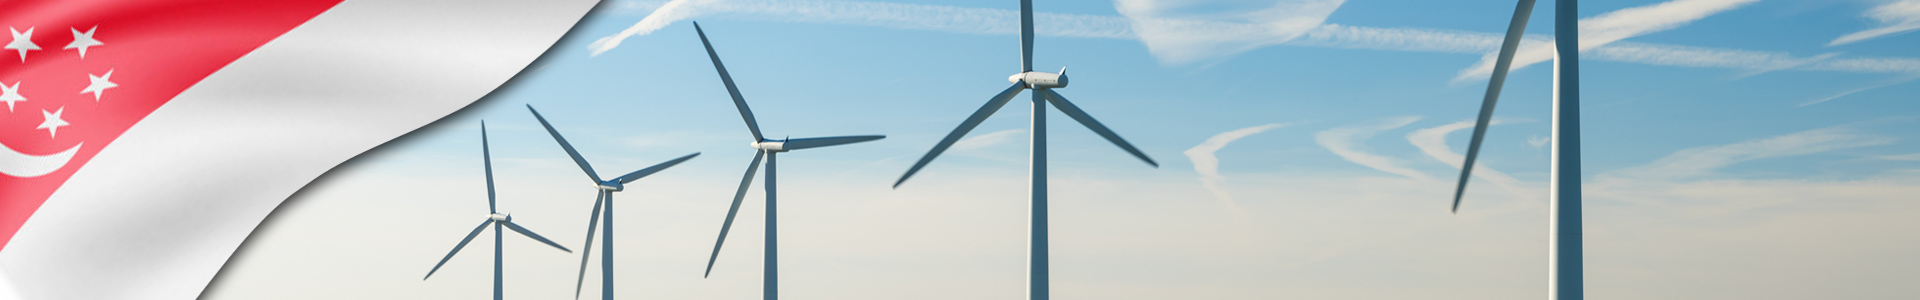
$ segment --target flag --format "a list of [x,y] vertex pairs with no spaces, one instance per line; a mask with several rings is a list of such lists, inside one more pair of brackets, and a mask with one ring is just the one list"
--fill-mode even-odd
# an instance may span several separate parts
[[0,119],[0,299],[195,299],[248,234],[283,200],[338,163],[465,107],[517,74],[569,30],[596,3],[583,0],[473,1],[375,0],[33,0],[0,2],[0,24],[10,35],[0,40]]

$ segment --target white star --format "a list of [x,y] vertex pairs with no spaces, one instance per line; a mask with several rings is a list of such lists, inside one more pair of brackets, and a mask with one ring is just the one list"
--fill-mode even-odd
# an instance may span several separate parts
[[64,106],[55,111],[51,112],[43,111],[43,115],[45,119],[36,129],[45,129],[49,130],[50,138],[55,136],[58,127],[67,126],[70,124],[60,118],[64,110]]
[[42,49],[32,42],[31,38],[34,28],[30,27],[27,31],[23,33],[9,26],[12,36],[12,41],[2,48],[7,49],[17,50],[23,63],[28,50],[29,51]]
[[13,81],[13,87],[6,87],[6,85],[0,85],[0,102],[6,102],[6,112],[11,113],[13,112],[13,102],[25,102],[25,96],[19,96],[19,81]]
[[22,101],[26,101],[28,100],[18,93],[19,86],[21,82],[17,81],[11,85],[13,86],[8,86],[0,83],[0,101],[6,102],[10,112],[12,112],[16,102]]
[[87,49],[92,46],[101,46],[105,44],[97,40],[92,37],[98,26],[94,26],[84,33],[74,28],[70,28],[75,39],[67,45],[64,49],[78,49],[79,56],[84,59]]
[[113,69],[111,69],[102,76],[95,76],[92,74],[88,74],[90,82],[89,86],[88,86],[79,93],[83,94],[90,92],[93,93],[98,103],[102,93],[107,89],[117,87],[117,84],[110,81],[110,78],[113,72]]

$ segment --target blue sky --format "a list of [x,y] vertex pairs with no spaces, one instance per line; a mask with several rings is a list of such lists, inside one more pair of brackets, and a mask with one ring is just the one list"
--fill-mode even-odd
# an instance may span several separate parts
[[[1514,6],[1510,1],[1123,0],[1115,1],[1039,1],[1035,70],[1071,67],[1072,85],[1059,91],[1162,164],[1151,169],[1058,113],[1049,116],[1056,209],[1056,296],[1161,298],[1165,295],[1349,298],[1526,298],[1542,294],[1551,64],[1534,63],[1512,73],[1460,216],[1445,213],[1457,164],[1487,80],[1477,68],[1493,50]],[[1020,292],[1027,106],[1016,100],[897,191],[886,186],[1019,69],[1014,1],[608,1],[517,80],[464,111],[350,162],[301,194],[273,218],[264,236],[356,235],[354,227],[327,227],[329,213],[383,211],[413,218],[387,238],[411,242],[403,254],[347,251],[392,265],[399,281],[329,279],[425,296],[484,292],[484,277],[411,281],[455,242],[478,206],[477,122],[486,119],[504,195],[528,225],[567,245],[577,245],[592,190],[522,106],[537,106],[602,173],[618,174],[696,151],[703,156],[642,182],[622,199],[637,199],[631,250],[634,272],[702,265],[733,187],[751,155],[750,140],[688,21],[700,21],[769,137],[885,134],[887,140],[782,155],[782,215],[785,277],[790,295],[803,298],[894,298],[914,289],[976,287],[949,297],[1010,297]],[[1920,240],[1883,233],[1911,226],[1920,184],[1920,147],[1913,143],[1920,90],[1920,34],[1920,1],[1708,0],[1583,2],[1590,49],[1582,53],[1583,166],[1588,185],[1589,296],[1604,297],[1732,298],[1917,294],[1913,288],[1889,283],[1920,279]],[[686,274],[635,273],[632,289],[697,298],[747,297],[758,282],[758,224],[739,223],[713,280]],[[265,267],[326,245],[256,236],[210,295],[246,298],[275,295],[266,282],[311,279]],[[507,260],[552,276],[527,275],[524,296],[563,295],[579,258],[514,241],[508,249],[547,257]],[[1551,42],[1553,1],[1540,1],[1521,54]],[[893,288],[850,294],[831,287],[845,277],[878,280]],[[484,250],[448,263],[482,277]],[[866,273],[947,273],[915,280]],[[350,291],[310,291],[309,296],[362,296]],[[410,187],[445,187],[452,194],[425,194]],[[741,212],[756,217],[757,199]]]
[[[1223,150],[1243,153],[1235,167],[1346,169],[1354,167],[1302,137],[1320,129],[1406,116],[1422,118],[1411,126],[1431,126],[1471,119],[1484,88],[1484,76],[1455,79],[1481,59],[1470,40],[1460,53],[1363,49],[1362,43],[1324,47],[1271,45],[1236,53],[1212,51],[1181,62],[1152,53],[1137,40],[1043,35],[1035,58],[1039,69],[1073,66],[1074,86],[1062,91],[1174,169],[1182,167],[1177,153],[1214,133],[1270,123],[1297,124]],[[813,15],[755,11],[757,2],[722,2],[714,13],[695,14],[713,31],[713,39],[770,131],[795,135],[886,134],[894,137],[880,145],[894,155],[915,155],[1004,85],[1002,78],[1016,70],[1011,31],[993,24],[958,23],[930,31],[883,21],[795,22]],[[1589,59],[1584,66],[1587,168],[1597,172],[1643,164],[1680,149],[1720,144],[1866,121],[1867,131],[1897,136],[1914,104],[1906,100],[1915,87],[1903,83],[1919,72],[1763,70],[1772,66],[1688,67]],[[651,13],[649,2],[610,2],[537,70],[464,116],[524,120],[519,103],[547,104],[553,113],[592,127],[624,126],[627,136],[679,132],[689,136],[741,135],[720,87],[686,21],[675,22],[598,56],[584,56],[581,42],[612,34]],[[1920,66],[1909,54],[1913,39],[1897,35],[1837,46],[1825,45],[1838,36],[1878,27],[1861,16],[1874,2],[1818,1],[1686,1],[1735,3],[1695,21],[1631,38],[1624,42],[1731,52],[1720,56],[1658,58],[1703,61],[1736,59],[1749,52],[1806,60],[1893,59],[1907,67]],[[1503,29],[1512,4],[1496,1],[1470,4],[1360,1],[1343,5],[1326,17],[1325,25],[1489,35]],[[1510,123],[1493,129],[1486,161],[1492,168],[1543,174],[1545,154],[1526,140],[1545,138],[1549,124],[1550,65],[1537,63],[1517,72],[1496,114]],[[1797,174],[1828,167],[1842,173],[1865,174],[1900,164],[1847,164],[1830,158],[1897,155],[1920,150],[1895,144],[1825,154],[1825,166],[1785,160],[1752,162],[1741,166]],[[1262,5],[1272,1],[1219,1],[1172,9],[1167,14],[1199,18]],[[1038,11],[1122,19],[1108,3],[1039,3]],[[1022,129],[1024,110],[1011,107],[977,132]],[[1529,32],[1542,40],[1551,28],[1551,4],[1542,4]],[[1660,3],[1604,2],[1583,7],[1586,16]],[[1124,155],[1098,143],[1058,149],[1108,157]],[[1063,126],[1063,144],[1088,139],[1085,130]],[[925,3],[927,8],[977,8],[1006,10],[1001,7]],[[830,7],[858,2],[802,2],[796,6]],[[1126,160],[1087,159],[1089,165],[1118,165]],[[1382,145],[1380,151],[1414,152],[1403,145]],[[867,17],[860,13],[842,13],[844,19]],[[1271,149],[1286,151],[1275,155],[1256,155]]]

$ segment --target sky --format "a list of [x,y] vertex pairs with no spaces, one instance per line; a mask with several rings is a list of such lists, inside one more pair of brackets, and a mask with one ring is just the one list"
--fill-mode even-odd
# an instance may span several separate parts
[[[617,296],[680,299],[751,299],[759,294],[763,201],[756,179],[711,277],[700,277],[740,175],[753,155],[751,140],[690,23],[699,20],[769,138],[883,134],[885,140],[780,154],[781,293],[789,299],[970,299],[1023,297],[1025,289],[1027,103],[1012,102],[897,190],[890,183],[1018,71],[1017,1],[674,0],[605,2],[527,71],[473,106],[337,167],[282,205],[229,262],[202,299],[394,299],[488,297],[492,237],[484,233],[427,281],[419,279],[486,214],[478,135],[486,121],[502,209],[521,224],[574,250],[570,254],[509,233],[504,245],[507,298],[561,298],[573,293],[593,187],[525,109],[533,105],[606,177],[695,152],[698,158],[636,182],[616,195]],[[1142,163],[1056,111],[1049,115],[1053,296],[1061,298],[1144,299],[1531,299],[1545,294],[1553,1],[1539,1],[1459,214],[1448,214],[1453,184],[1497,46],[1514,9],[1511,1],[1118,0],[1114,1],[1036,1],[1035,70],[1070,69],[1072,86],[1056,90],[1159,162],[1158,168]],[[1920,221],[1920,131],[1915,130],[1920,91],[1920,1],[1916,0],[1592,0],[1581,5],[1582,143],[1587,296],[1599,299],[1746,299],[1895,298],[1920,294]],[[598,270],[589,271],[583,297],[598,297]]]

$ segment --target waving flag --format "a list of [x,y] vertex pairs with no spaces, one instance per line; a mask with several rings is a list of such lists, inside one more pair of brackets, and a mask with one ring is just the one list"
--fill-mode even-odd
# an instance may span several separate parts
[[194,299],[247,235],[284,199],[330,168],[362,152],[464,107],[515,75],[566,32],[595,2],[581,1],[241,0],[55,0],[0,2],[0,27],[8,27],[9,36],[0,40],[0,135],[0,299]]

